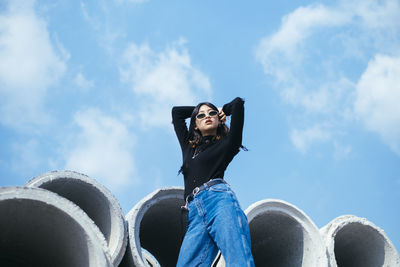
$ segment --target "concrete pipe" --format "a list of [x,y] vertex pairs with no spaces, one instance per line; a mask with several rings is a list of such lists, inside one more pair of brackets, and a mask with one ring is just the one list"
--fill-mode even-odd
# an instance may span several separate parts
[[158,261],[157,260],[151,253],[144,249],[142,249],[142,254],[146,261],[149,267],[161,267]]
[[[178,187],[169,187],[157,190],[147,196],[138,203],[132,209],[126,216],[128,222],[129,236],[129,241],[128,250],[120,266],[129,267],[153,266],[158,264],[165,267],[176,266],[180,248],[183,236],[180,206],[184,205],[183,194],[183,189]],[[146,250],[157,260],[151,259],[142,249]]]
[[[252,242],[252,253],[256,266],[279,266],[302,267],[316,266],[320,267],[327,266],[327,259],[323,242],[318,229],[308,216],[302,211],[293,205],[281,200],[267,199],[252,204],[245,212],[248,218],[249,225]],[[223,267],[223,260],[217,265]]]
[[53,192],[71,201],[80,207],[95,223],[103,234],[107,242],[114,266],[118,266],[125,252],[127,241],[127,229],[124,216],[118,202],[112,194],[102,185],[95,180],[85,175],[76,172],[68,171],[56,171],[43,174],[32,179],[25,186],[42,188]]
[[77,206],[71,202],[53,193],[43,189],[22,187],[2,187],[0,193],[0,266],[11,267],[69,267],[73,266],[92,267],[113,267],[104,237],[91,219]]
[[161,266],[157,260],[151,253],[146,250],[142,248],[141,250],[143,263],[138,265],[134,262],[132,254],[129,243],[128,244],[127,249],[125,254],[119,266],[117,267],[133,267],[138,266],[157,267],[161,267]]
[[374,267],[378,266],[393,267],[400,267],[399,255],[394,246],[386,235],[383,230],[373,224],[364,218],[360,218],[352,215],[344,215],[333,220],[320,230],[322,236],[326,245],[327,253],[330,267]]

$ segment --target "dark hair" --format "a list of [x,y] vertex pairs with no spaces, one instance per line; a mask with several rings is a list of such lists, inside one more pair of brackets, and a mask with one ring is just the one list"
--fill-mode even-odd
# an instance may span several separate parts
[[[201,142],[203,137],[200,131],[201,130],[195,129],[196,125],[196,116],[198,115],[200,107],[204,105],[208,106],[214,110],[218,111],[218,109],[216,106],[209,102],[203,102],[198,104],[195,108],[192,113],[190,122],[189,131],[188,141],[190,144],[192,148],[194,148],[198,146]],[[228,135],[229,130],[228,126],[224,123],[219,123],[217,128],[217,132],[215,137],[214,137],[216,141],[217,141]]]

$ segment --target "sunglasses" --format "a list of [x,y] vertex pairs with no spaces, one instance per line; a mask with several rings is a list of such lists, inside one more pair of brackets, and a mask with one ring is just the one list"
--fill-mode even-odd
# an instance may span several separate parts
[[[206,113],[200,113],[196,115],[197,120],[198,119],[202,119],[206,117]],[[212,116],[216,116],[218,113],[217,111],[213,110],[209,112],[208,115],[212,117]]]

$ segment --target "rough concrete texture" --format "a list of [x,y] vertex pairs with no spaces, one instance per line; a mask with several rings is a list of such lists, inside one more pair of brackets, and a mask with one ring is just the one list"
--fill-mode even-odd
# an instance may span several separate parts
[[69,267],[74,266],[113,267],[106,242],[103,235],[94,223],[78,206],[54,193],[38,188],[16,187],[2,187],[0,191],[0,266],[13,267]]
[[344,215],[333,220],[320,230],[324,240],[329,260],[329,267],[377,267],[400,267],[399,255],[395,248],[383,230],[373,224],[364,218],[360,218],[352,215]]
[[[308,216],[302,211],[295,206],[281,200],[271,199],[267,199],[252,204],[245,212],[248,218],[249,225],[252,242],[252,253],[256,266],[271,266],[290,267],[295,266],[314,267],[327,266],[327,259],[323,242],[318,229]],[[224,266],[222,256],[217,266]]]
[[32,179],[25,186],[45,189],[53,192],[73,202],[81,208],[95,223],[103,234],[107,242],[111,256],[112,261],[115,266],[118,266],[125,252],[128,234],[124,216],[120,206],[115,197],[111,194],[109,190],[95,180],[83,174],[71,171],[54,171],[43,174]]
[[[181,211],[180,207],[184,205],[183,194],[183,189],[179,187],[170,187],[157,190],[144,198],[127,214],[126,218],[128,222],[129,236],[129,241],[126,255],[120,265],[122,267],[128,267],[155,266],[159,263],[162,267],[176,266],[176,264],[183,236],[181,216]],[[152,264],[152,260],[147,256],[142,253],[142,247],[150,253],[158,262]]]
[[142,255],[146,261],[148,265],[148,266],[153,267],[161,267],[158,261],[157,260],[151,253],[144,249],[142,249]]

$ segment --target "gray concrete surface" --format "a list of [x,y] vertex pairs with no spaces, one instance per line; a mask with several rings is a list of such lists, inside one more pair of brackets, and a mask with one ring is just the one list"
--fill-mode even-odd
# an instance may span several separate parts
[[110,191],[94,179],[79,173],[71,171],[54,171],[43,174],[32,179],[26,183],[26,186],[45,189],[55,193],[71,201],[80,207],[95,223],[103,234],[107,242],[113,263],[116,267],[121,261],[126,249],[128,234],[124,216],[120,206],[116,198],[112,195]]
[[284,201],[275,199],[267,199],[255,203],[248,207],[245,212],[248,218],[252,241],[252,250],[256,266],[308,266],[327,266],[327,260],[322,240],[319,234],[319,230],[310,218],[301,210],[295,206]]
[[329,260],[329,267],[382,267],[400,267],[399,255],[395,248],[383,230],[376,226],[365,218],[361,218],[351,215],[343,215],[333,220],[324,227],[320,229],[321,234],[324,240]]
[[180,207],[184,204],[183,195],[183,189],[179,187],[170,187],[157,190],[147,196],[134,206],[126,216],[128,222],[129,236],[129,243],[126,254],[119,267],[134,267],[149,266],[152,260],[142,252],[142,248],[146,249],[156,260],[163,267],[175,266],[176,264],[183,236],[181,220]]
[[151,253],[144,249],[142,249],[142,255],[145,260],[146,261],[148,266],[153,267],[161,267],[161,266],[157,260]]
[[0,195],[0,267],[69,267],[73,266],[104,267],[113,267],[104,237],[94,223],[78,206],[54,193],[42,189],[22,187],[1,187]]

